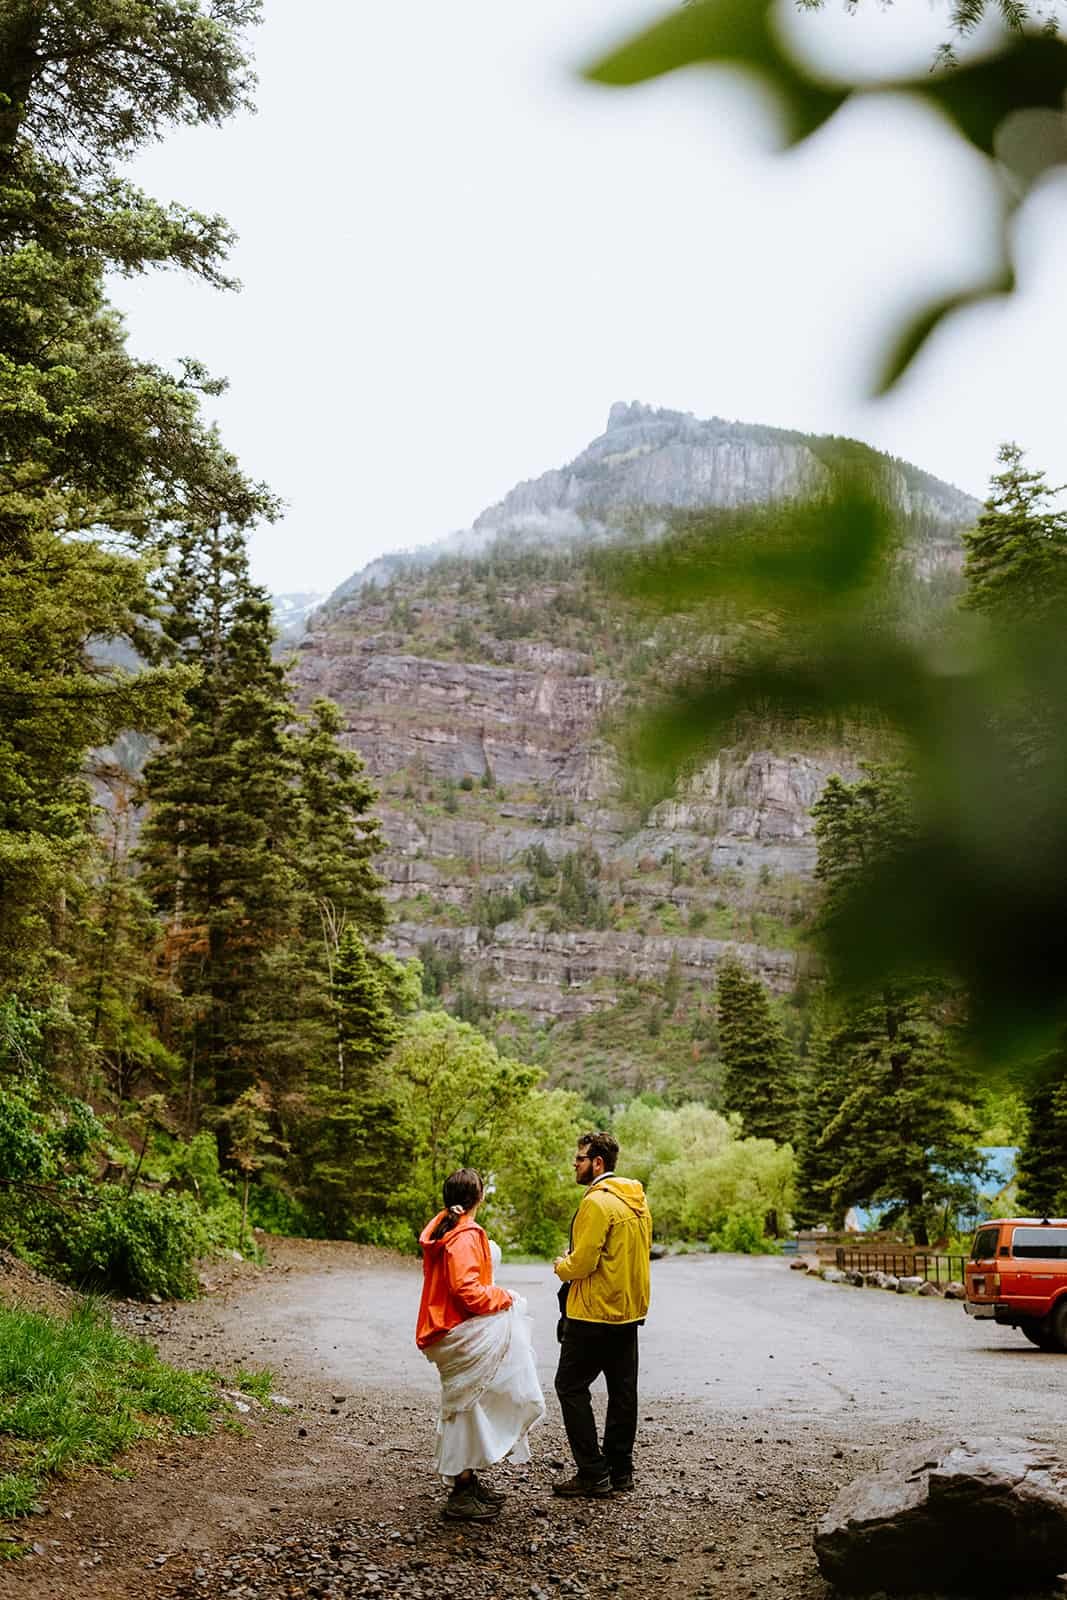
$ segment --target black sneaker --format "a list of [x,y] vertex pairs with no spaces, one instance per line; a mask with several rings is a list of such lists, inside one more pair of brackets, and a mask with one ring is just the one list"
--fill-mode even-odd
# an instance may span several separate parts
[[471,1480],[476,1497],[487,1505],[499,1507],[503,1505],[506,1497],[478,1478],[475,1473]]
[[611,1484],[614,1492],[631,1492],[636,1488],[633,1472],[611,1473]]
[[598,1478],[589,1478],[576,1473],[572,1478],[552,1484],[553,1492],[556,1496],[566,1498],[609,1498],[613,1493],[611,1478],[606,1474]]

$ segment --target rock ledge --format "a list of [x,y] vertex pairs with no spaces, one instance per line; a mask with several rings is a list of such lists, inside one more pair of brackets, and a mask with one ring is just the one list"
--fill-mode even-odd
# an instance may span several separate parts
[[814,1547],[823,1577],[847,1593],[912,1593],[919,1589],[1004,1594],[1029,1585],[1045,1584],[1067,1568],[1067,1465],[1046,1445],[1023,1438],[934,1439],[891,1454],[879,1468],[846,1487],[817,1528]]

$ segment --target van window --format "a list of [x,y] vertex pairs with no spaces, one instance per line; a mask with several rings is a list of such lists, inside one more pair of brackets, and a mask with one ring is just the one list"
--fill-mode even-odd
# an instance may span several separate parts
[[[992,1259],[995,1255],[999,1237],[999,1228],[987,1228],[981,1230],[976,1234],[973,1245],[971,1255],[972,1260]],[[1017,1229],[1017,1233],[1023,1231]]]
[[1013,1230],[1012,1253],[1014,1257],[1033,1259],[1067,1259],[1067,1229],[1047,1227],[1021,1227]]

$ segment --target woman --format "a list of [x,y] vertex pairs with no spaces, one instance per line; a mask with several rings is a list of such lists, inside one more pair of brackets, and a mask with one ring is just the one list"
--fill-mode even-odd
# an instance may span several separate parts
[[444,1209],[427,1224],[419,1239],[423,1254],[424,1281],[416,1334],[417,1345],[438,1368],[442,1389],[434,1458],[436,1469],[451,1489],[443,1514],[454,1520],[488,1521],[499,1514],[503,1498],[478,1480],[476,1471],[508,1457],[516,1463],[530,1460],[526,1436],[546,1408],[534,1365],[530,1320],[523,1298],[493,1285],[493,1265],[489,1241],[475,1217],[484,1195],[480,1176],[472,1169],[462,1169],[446,1178],[443,1189]]

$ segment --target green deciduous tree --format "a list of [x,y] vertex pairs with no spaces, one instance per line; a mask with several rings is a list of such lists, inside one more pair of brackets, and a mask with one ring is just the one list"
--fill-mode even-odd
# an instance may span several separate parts
[[494,1171],[498,1145],[513,1125],[542,1074],[499,1053],[492,1043],[472,1026],[438,1011],[417,1015],[408,1026],[392,1060],[392,1071],[412,1135],[424,1209],[437,1207],[443,1178],[459,1167],[472,1166],[486,1173]]
[[758,978],[748,973],[736,959],[727,958],[720,964],[717,975],[719,1051],[723,1069],[723,1103],[726,1110],[740,1114],[745,1135],[785,1142],[794,1138],[797,1102],[797,1077],[794,1051],[772,1010],[766,990]]

